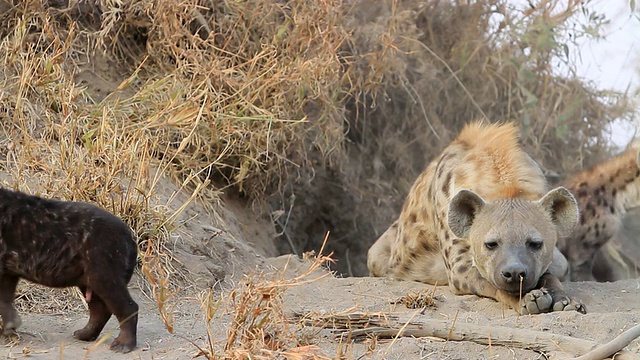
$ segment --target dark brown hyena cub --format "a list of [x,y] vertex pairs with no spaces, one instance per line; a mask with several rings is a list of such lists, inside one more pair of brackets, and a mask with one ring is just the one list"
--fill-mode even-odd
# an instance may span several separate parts
[[138,305],[131,297],[127,287],[137,261],[137,247],[130,229],[122,220],[105,210],[87,203],[50,200],[0,188],[0,314],[3,320],[3,334],[13,334],[22,322],[14,306],[15,290],[20,277],[50,287],[61,287],[78,286],[88,301],[90,317],[86,326],[73,334],[75,338],[86,341],[95,341],[113,313],[119,321],[121,332],[111,345],[111,349],[117,352],[129,352],[135,348],[138,311]]

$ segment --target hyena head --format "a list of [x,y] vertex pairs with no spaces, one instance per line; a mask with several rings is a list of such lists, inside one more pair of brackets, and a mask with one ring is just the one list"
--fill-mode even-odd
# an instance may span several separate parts
[[515,294],[520,292],[524,294],[535,287],[540,277],[550,266],[558,237],[567,235],[576,224],[579,218],[578,206],[575,199],[567,189],[560,187],[549,192],[539,200],[534,201],[518,198],[503,199],[487,202],[474,192],[469,190],[461,190],[453,198],[449,206],[448,217],[448,224],[455,237],[468,239],[474,264],[482,276],[489,281],[498,289]]

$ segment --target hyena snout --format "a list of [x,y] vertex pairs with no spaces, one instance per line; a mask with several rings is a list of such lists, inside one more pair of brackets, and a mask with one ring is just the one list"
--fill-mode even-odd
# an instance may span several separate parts
[[527,269],[523,263],[517,262],[511,262],[503,267],[500,274],[503,281],[509,284],[514,283],[518,283],[527,279]]

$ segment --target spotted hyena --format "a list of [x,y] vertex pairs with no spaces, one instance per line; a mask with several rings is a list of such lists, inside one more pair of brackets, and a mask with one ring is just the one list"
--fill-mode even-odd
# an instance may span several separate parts
[[[629,145],[625,152],[588,170],[578,173],[561,184],[571,191],[578,201],[581,215],[579,223],[570,235],[559,240],[558,247],[568,259],[571,279],[575,281],[594,280],[593,266],[596,255],[608,241],[621,230],[622,220],[628,209],[640,205],[640,141],[636,140]],[[607,263],[600,263],[597,276],[600,280],[609,280],[611,270]]]
[[570,299],[564,292],[560,280],[567,272],[567,262],[556,247],[558,236],[570,232],[577,222],[579,215],[576,201],[569,191],[560,187],[547,192],[545,179],[539,167],[518,145],[518,128],[512,124],[493,125],[476,122],[466,126],[457,138],[429,165],[412,186],[398,220],[371,247],[368,254],[368,267],[372,276],[383,276],[404,280],[413,280],[433,284],[448,284],[456,294],[473,294],[498,300],[523,313],[537,313],[558,310],[575,310],[586,312],[583,305]]
[[10,335],[20,326],[21,320],[14,306],[14,300],[17,283],[21,278],[50,287],[78,286],[88,301],[90,316],[87,325],[73,334],[79,340],[91,341],[96,339],[113,313],[120,323],[120,335],[111,343],[111,349],[118,352],[128,352],[135,348],[138,306],[131,297],[127,288],[137,260],[137,247],[130,228],[117,217],[103,209],[87,203],[50,200],[0,188],[0,314],[3,320],[3,334]]

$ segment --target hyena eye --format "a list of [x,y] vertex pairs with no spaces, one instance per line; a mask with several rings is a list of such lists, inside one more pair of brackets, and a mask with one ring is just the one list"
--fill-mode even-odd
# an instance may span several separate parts
[[534,250],[538,250],[542,248],[543,244],[543,242],[538,240],[529,240],[527,241],[527,245],[530,249]]
[[484,243],[485,247],[489,250],[493,250],[497,248],[498,246],[498,242],[496,241],[488,241]]

